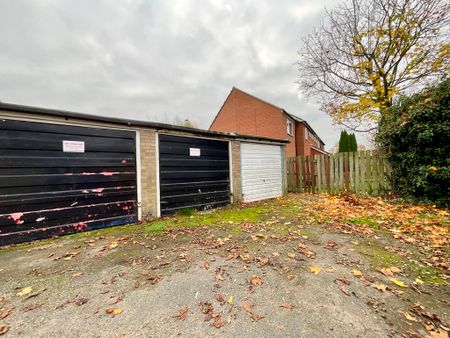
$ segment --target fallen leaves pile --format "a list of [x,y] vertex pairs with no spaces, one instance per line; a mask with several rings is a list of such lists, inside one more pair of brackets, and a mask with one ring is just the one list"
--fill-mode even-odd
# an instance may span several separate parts
[[380,197],[359,197],[344,194],[339,196],[321,195],[316,198],[302,199],[303,209],[311,210],[313,215],[309,222],[319,222],[339,230],[345,233],[353,233],[372,234],[379,230],[383,230],[389,233],[397,240],[416,246],[420,250],[428,254],[428,262],[437,268],[450,273],[450,259],[447,249],[450,245],[450,213],[446,210],[440,209],[433,206],[418,206],[384,199]]

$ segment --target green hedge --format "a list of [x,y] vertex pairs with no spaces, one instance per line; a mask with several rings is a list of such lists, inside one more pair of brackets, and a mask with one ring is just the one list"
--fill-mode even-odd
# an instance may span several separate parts
[[446,79],[439,83],[411,96],[403,96],[386,112],[382,114],[376,139],[379,145],[386,154],[392,166],[392,183],[395,190],[400,194],[406,197],[411,197],[417,200],[432,202],[442,206],[450,207],[450,79]]

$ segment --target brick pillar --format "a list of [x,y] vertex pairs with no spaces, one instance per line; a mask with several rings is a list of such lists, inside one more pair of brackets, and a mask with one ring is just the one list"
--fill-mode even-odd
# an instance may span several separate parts
[[144,220],[156,217],[157,215],[157,210],[156,167],[156,150],[155,137],[156,133],[155,130],[141,129],[140,132],[141,179],[141,201],[142,219]]
[[241,169],[240,146],[240,141],[234,140],[231,143],[232,168],[231,168],[233,188],[233,203],[242,201],[242,197],[241,174]]

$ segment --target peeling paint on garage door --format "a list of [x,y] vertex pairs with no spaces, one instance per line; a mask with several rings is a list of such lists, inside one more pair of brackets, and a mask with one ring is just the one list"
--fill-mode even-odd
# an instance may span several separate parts
[[75,232],[135,222],[137,218],[136,149],[135,132],[118,130],[12,120],[0,120],[0,245],[27,241]]

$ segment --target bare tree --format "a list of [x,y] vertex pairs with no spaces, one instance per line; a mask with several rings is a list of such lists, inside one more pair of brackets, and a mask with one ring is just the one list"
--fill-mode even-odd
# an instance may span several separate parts
[[197,125],[189,119],[182,119],[178,117],[175,117],[172,124],[184,127],[193,128],[197,128]]
[[448,30],[450,5],[447,0],[352,0],[326,13],[324,20],[313,32],[302,39],[303,45],[299,53],[298,69],[300,89],[306,94],[318,97],[322,103],[321,109],[330,115],[334,121],[356,131],[364,131],[373,130],[382,110],[391,105],[396,95],[424,84],[431,79],[450,71],[450,48]]

